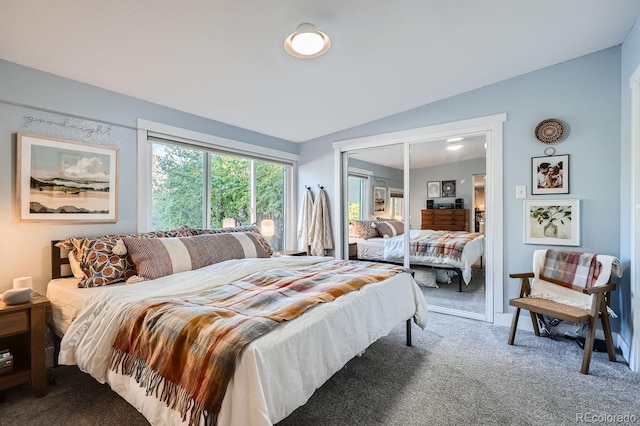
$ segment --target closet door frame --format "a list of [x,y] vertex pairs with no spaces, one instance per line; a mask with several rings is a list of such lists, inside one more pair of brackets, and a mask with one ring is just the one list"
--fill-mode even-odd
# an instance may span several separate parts
[[[467,313],[463,314],[457,311],[452,313],[493,323],[496,316],[500,317],[505,315],[504,289],[503,282],[504,273],[503,258],[503,222],[502,218],[503,206],[503,125],[507,118],[506,113],[493,115],[395,132],[333,142],[335,173],[335,191],[337,204],[334,213],[334,222],[336,226],[336,233],[341,236],[342,244],[336,245],[335,254],[337,258],[344,258],[348,250],[348,238],[346,238],[345,220],[347,165],[346,158],[349,152],[364,149],[391,145],[404,144],[404,186],[405,194],[410,193],[410,170],[409,149],[411,144],[424,143],[438,139],[468,134],[484,134],[487,143],[486,152],[486,166],[485,205],[487,213],[485,220],[485,252],[486,306],[484,315]],[[405,197],[405,223],[409,223],[410,199]],[[405,266],[408,265],[408,234],[405,234]]]

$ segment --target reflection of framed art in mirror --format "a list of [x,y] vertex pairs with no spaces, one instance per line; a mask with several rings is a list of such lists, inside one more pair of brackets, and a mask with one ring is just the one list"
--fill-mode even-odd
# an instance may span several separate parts
[[441,196],[441,182],[439,181],[428,181],[427,184],[427,198],[440,198]]
[[373,211],[375,214],[386,213],[386,195],[387,191],[386,187],[374,186],[373,189],[373,207],[374,205]]
[[442,197],[448,198],[451,197],[456,197],[456,181],[454,180],[443,180],[442,183]]

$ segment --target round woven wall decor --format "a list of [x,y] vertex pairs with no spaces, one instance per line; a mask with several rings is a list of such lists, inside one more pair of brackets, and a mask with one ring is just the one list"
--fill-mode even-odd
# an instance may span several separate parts
[[554,118],[550,118],[540,122],[536,127],[534,132],[535,136],[540,142],[547,143],[553,143],[558,141],[563,137],[565,132],[564,125],[562,121]]

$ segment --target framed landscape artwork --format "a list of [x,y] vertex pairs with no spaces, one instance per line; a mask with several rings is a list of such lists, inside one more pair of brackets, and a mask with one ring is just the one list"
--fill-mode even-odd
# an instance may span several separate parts
[[523,205],[524,243],[533,244],[576,246],[580,246],[580,213],[579,209],[580,205],[578,198],[569,200],[525,200]]
[[569,193],[569,155],[560,155],[556,156],[532,157],[532,195],[549,194]]
[[17,140],[17,187],[16,192],[18,199],[19,219],[23,221],[103,222],[117,222],[118,147],[88,144],[19,133]]
[[373,189],[373,199],[374,213],[386,213],[386,195],[387,191],[386,187],[374,186]]

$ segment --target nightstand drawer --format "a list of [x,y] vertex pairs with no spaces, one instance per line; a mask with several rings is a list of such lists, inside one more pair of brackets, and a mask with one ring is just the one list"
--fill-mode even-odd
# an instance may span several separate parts
[[21,310],[21,311],[9,313],[0,316],[0,337],[30,331],[29,324],[28,310]]

